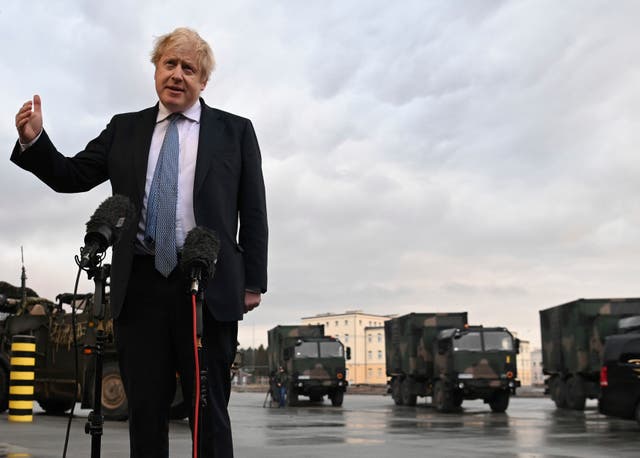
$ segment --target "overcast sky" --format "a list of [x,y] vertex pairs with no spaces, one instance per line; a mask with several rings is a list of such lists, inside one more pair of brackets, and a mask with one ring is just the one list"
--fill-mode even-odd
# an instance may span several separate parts
[[[57,194],[8,161],[16,136],[13,115],[35,92],[42,96],[45,128],[60,151],[72,156],[103,129],[114,113],[143,109],[157,102],[149,54],[155,37],[182,25],[194,28],[211,44],[219,64],[203,96],[208,104],[252,119],[262,148],[270,227],[269,290],[259,308],[247,315],[239,330],[241,346],[266,344],[266,329],[320,313],[358,309],[373,314],[467,311],[472,324],[505,325],[536,346],[540,338],[538,310],[583,297],[636,297],[640,295],[640,161],[638,157],[640,101],[640,1],[571,1],[245,1],[221,2],[105,1],[12,1],[0,5],[0,34],[5,62],[1,73],[0,142],[5,147],[5,161],[0,170],[2,228],[0,234],[0,280],[20,283],[20,246],[24,246],[28,285],[47,298],[73,289],[76,267],[73,259],[83,241],[86,220],[111,191],[108,183],[78,196]],[[83,276],[82,292],[92,291],[94,285]]]

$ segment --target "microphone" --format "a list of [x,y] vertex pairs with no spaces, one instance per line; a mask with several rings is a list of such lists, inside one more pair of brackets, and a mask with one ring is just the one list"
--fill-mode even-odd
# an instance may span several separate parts
[[135,214],[135,209],[130,200],[126,197],[122,195],[114,195],[102,202],[86,224],[87,229],[84,241],[84,246],[81,250],[80,268],[83,268],[88,266],[94,256],[105,252],[108,247],[116,243],[119,239],[123,230],[129,226],[134,218]]
[[220,246],[220,241],[215,231],[201,226],[197,226],[190,230],[187,235],[184,244],[180,261],[181,269],[190,276],[191,282],[191,287],[190,292],[195,295],[198,291],[200,281],[212,278],[215,272],[215,266]]

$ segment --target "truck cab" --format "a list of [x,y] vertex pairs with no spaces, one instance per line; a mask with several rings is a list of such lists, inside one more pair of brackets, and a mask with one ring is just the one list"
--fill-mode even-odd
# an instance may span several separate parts
[[346,349],[338,339],[324,335],[324,325],[279,325],[268,331],[268,358],[270,374],[270,393],[272,400],[279,403],[280,399],[279,386],[283,385],[280,367],[284,370],[286,393],[286,404],[291,405],[297,404],[300,396],[308,396],[311,401],[317,402],[322,400],[326,394],[334,406],[341,406],[348,383],[346,377],[346,359],[350,359],[350,348]]
[[342,406],[343,396],[347,386],[345,361],[346,353],[343,344],[338,340],[332,337],[300,337],[290,346],[284,349],[284,359],[286,368],[290,378],[288,394],[290,404],[295,404],[298,400],[298,396],[308,396],[311,401],[321,401],[326,394],[334,406]]
[[603,363],[600,374],[600,396],[598,400],[598,408],[601,414],[635,420],[640,424],[640,315],[620,320],[620,334],[606,337],[603,355]]
[[505,328],[499,327],[468,326],[461,329],[447,329],[440,332],[437,337],[434,367],[436,377],[433,388],[433,403],[438,410],[445,412],[460,406],[464,399],[483,399],[494,412],[503,412],[508,408],[510,394],[514,394],[520,383],[517,377],[516,355],[519,351],[519,341]]

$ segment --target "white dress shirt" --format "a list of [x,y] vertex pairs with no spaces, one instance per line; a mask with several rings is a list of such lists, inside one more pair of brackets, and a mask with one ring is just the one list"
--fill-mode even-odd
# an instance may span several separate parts
[[[176,215],[176,243],[179,250],[183,247],[187,233],[196,226],[193,205],[193,193],[199,134],[200,125],[201,107],[200,101],[198,100],[190,108],[181,113],[183,117],[177,121],[177,125],[179,137],[179,165],[178,188]],[[138,227],[137,237],[140,245],[146,252],[153,253],[153,249],[144,241],[144,236],[146,224],[147,204],[149,193],[160,151],[169,122],[168,118],[172,113],[159,101],[159,109],[155,127],[152,137],[148,158],[142,214]]]

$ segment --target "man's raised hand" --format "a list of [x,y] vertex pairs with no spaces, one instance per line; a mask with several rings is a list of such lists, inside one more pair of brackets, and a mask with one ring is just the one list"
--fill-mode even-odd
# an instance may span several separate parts
[[15,117],[15,123],[21,144],[27,144],[34,140],[41,132],[43,124],[42,117],[41,100],[39,95],[34,95],[33,101],[28,101],[24,103],[18,112]]

